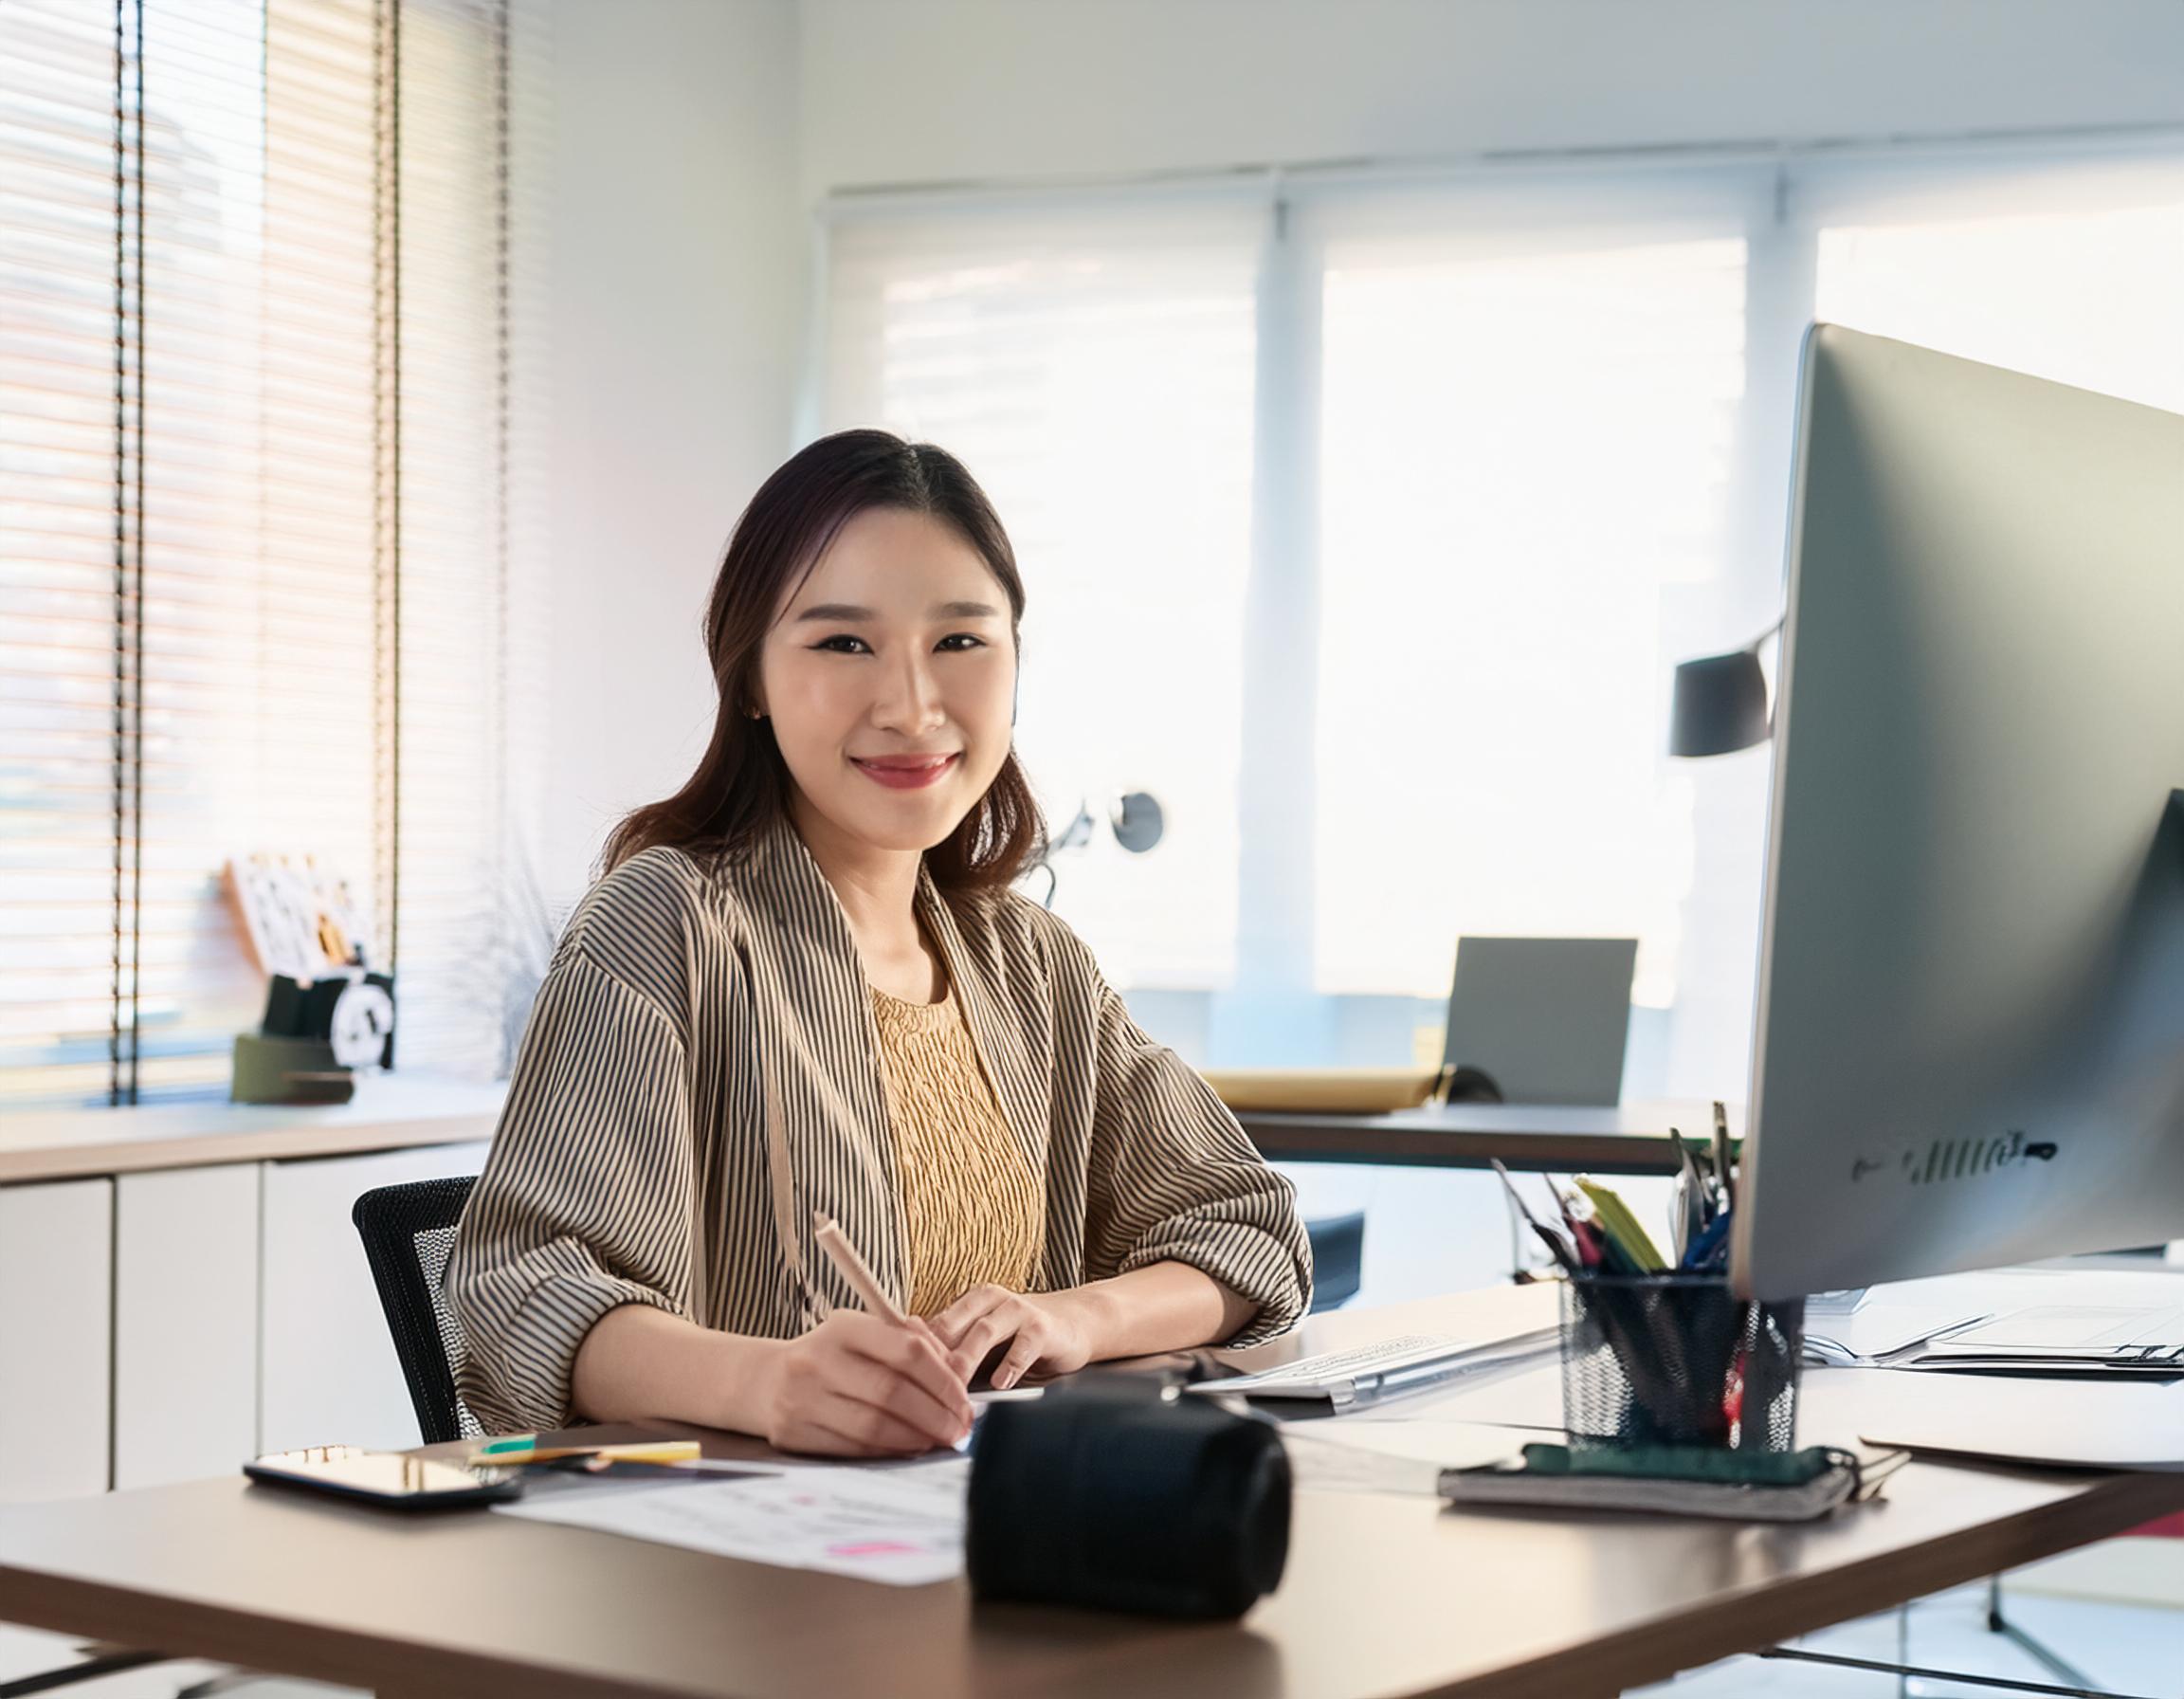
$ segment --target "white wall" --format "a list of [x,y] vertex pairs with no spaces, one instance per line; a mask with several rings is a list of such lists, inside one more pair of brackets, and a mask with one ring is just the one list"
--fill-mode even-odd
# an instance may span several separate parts
[[549,519],[554,607],[549,722],[551,781],[544,872],[549,899],[565,903],[580,891],[606,829],[628,807],[670,794],[688,776],[708,736],[714,698],[698,631],[706,594],[736,514],[789,448],[807,288],[808,235],[797,194],[796,10],[792,0],[555,0],[553,16],[549,382],[552,393]]
[[808,193],[834,187],[1519,149],[2184,121],[2184,7],[2167,0],[803,0],[803,179]]

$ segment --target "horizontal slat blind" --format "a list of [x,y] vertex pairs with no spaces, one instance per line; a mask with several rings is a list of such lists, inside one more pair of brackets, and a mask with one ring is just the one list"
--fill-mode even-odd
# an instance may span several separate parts
[[[502,1063],[499,941],[507,807],[513,503],[537,495],[508,470],[510,276],[510,45],[528,8],[459,0],[9,0],[0,18],[0,1103],[118,1101],[225,1092],[233,1033],[256,1025],[264,992],[222,889],[223,864],[251,848],[308,850],[377,897],[380,965],[395,941],[398,894],[417,893],[400,932],[403,1052],[490,1072]],[[540,608],[519,626],[526,646],[541,643]]]
[[[145,1098],[223,1090],[233,1034],[256,1025],[264,994],[224,893],[220,868],[230,854],[257,846],[305,849],[362,881],[372,869],[373,642],[371,383],[375,338],[371,235],[373,14],[369,1],[143,0],[147,146],[144,279],[146,650],[138,1091]],[[313,70],[322,40],[310,23],[351,33],[354,45],[328,44],[347,86]],[[285,144],[300,119],[315,126],[317,146],[300,158]]]
[[528,1012],[508,1009],[513,892],[524,847],[536,841],[542,744],[538,668],[545,585],[536,523],[538,403],[529,340],[515,342],[514,292],[537,286],[537,203],[515,198],[513,65],[537,20],[494,0],[413,0],[404,10],[402,36],[401,734],[400,738],[401,1047],[404,1067],[486,1076],[503,1068],[509,1029]]
[[135,340],[118,338],[119,291],[133,283],[134,254],[119,239],[134,215],[135,179],[119,171],[118,124],[134,146],[136,89],[122,79],[115,9],[68,0],[13,0],[0,8],[0,1098],[82,1099],[107,1092],[115,1002],[131,989],[115,954],[130,868],[117,868],[114,849],[135,797],[126,762],[132,725],[127,653],[134,627],[135,458]]

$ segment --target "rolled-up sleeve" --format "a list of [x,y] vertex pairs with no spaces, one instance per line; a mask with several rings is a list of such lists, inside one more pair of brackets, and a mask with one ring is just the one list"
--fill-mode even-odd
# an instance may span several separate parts
[[623,1304],[646,1304],[687,1317],[692,1314],[694,1143],[684,1046],[676,1022],[652,1000],[576,946],[559,951],[534,1006],[485,1168],[464,1209],[445,1288],[464,1340],[457,1390],[489,1433],[553,1429],[573,1420],[571,1374],[581,1343],[600,1317]]
[[1095,1280],[1168,1260],[1195,1267],[1258,1307],[1252,1322],[1229,1344],[1259,1343],[1294,1326],[1309,1306],[1313,1280],[1309,1247],[1289,1179],[1268,1168],[1232,1114],[1199,1074],[1134,1023],[1121,998],[1091,969],[1098,1004],[1094,1124],[1088,1164],[1086,1274]]

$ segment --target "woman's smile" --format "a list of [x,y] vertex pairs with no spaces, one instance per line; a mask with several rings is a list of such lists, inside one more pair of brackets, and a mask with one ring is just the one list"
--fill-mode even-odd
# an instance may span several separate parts
[[849,758],[866,776],[890,789],[904,790],[927,787],[953,770],[960,758],[960,751],[944,756],[925,757],[884,757],[868,758]]

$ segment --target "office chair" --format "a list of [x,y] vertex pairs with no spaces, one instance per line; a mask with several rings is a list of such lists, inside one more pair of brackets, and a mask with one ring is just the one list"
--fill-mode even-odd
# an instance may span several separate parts
[[483,1435],[482,1426],[457,1396],[455,1376],[464,1355],[461,1325],[443,1296],[442,1285],[463,1208],[474,1183],[474,1176],[418,1181],[375,1189],[358,1197],[353,1211],[426,1444]]
[[1360,1288],[1365,1214],[1361,1211],[1305,1222],[1314,1266],[1313,1313],[1335,1308],[1356,1296]]

